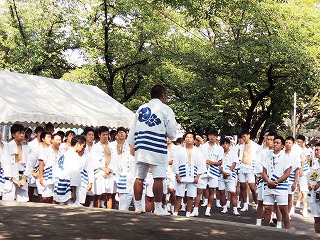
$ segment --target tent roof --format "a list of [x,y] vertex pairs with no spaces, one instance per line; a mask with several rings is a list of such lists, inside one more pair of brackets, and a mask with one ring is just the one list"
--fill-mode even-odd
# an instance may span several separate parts
[[134,113],[121,104],[97,87],[63,80],[54,79],[32,75],[23,74],[2,70],[0,73],[0,124],[11,124],[15,122],[19,122],[25,125],[34,126],[49,122],[53,123],[57,127],[71,127],[100,126],[117,127],[122,126],[127,128],[131,127],[134,117]]

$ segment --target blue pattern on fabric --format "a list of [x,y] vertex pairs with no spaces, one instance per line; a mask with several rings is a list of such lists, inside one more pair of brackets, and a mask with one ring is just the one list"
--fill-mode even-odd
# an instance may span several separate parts
[[63,168],[64,162],[64,155],[62,155],[58,160],[58,165],[59,169],[64,170],[64,166]]
[[151,109],[147,107],[140,109],[139,114],[138,120],[141,122],[145,122],[149,127],[152,127],[161,124],[161,121],[156,114],[152,114]]

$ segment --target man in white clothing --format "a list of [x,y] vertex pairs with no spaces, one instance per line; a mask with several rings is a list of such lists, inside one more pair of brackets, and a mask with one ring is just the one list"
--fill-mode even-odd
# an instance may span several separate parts
[[143,188],[143,182],[147,175],[149,167],[151,167],[154,180],[153,190],[155,203],[154,214],[157,215],[170,215],[167,211],[162,208],[163,186],[163,180],[166,176],[166,169],[168,164],[167,153],[167,143],[166,136],[173,140],[175,137],[177,128],[177,124],[173,110],[164,103],[167,101],[166,89],[160,85],[154,85],[151,90],[151,99],[148,103],[144,104],[138,109],[134,123],[130,130],[128,138],[128,143],[135,146],[135,156],[137,163],[136,170],[137,174],[134,186],[135,204],[135,213],[139,215],[142,211],[142,207],[141,200]]
[[320,143],[317,143],[315,147],[315,159],[314,164],[311,169],[311,172],[315,172],[315,171],[319,174],[314,174],[316,175],[315,184],[310,184],[309,182],[309,188],[310,192],[308,197],[311,199],[309,201],[311,209],[311,214],[313,215],[314,219],[314,226],[315,232],[320,233],[320,173],[319,175],[320,169]]
[[[289,230],[290,226],[288,207],[288,180],[287,180],[290,175],[291,169],[291,161],[285,161],[283,148],[286,141],[281,137],[278,136],[274,138],[274,151],[269,154],[265,161],[263,161],[263,165],[262,178],[267,184],[264,194],[264,198],[263,202],[265,207],[265,216],[264,225],[269,226],[272,210],[273,212],[273,207],[276,201],[280,210],[285,228]],[[280,227],[278,223],[277,222],[277,227]]]
[[11,128],[11,134],[13,139],[4,146],[3,151],[1,155],[1,162],[4,172],[4,179],[3,196],[2,200],[27,202],[29,199],[28,195],[28,191],[27,176],[25,172],[26,164],[28,155],[30,150],[28,146],[22,144],[24,137],[24,126],[20,124],[13,124]]
[[242,130],[241,136],[244,140],[244,147],[241,158],[240,166],[240,170],[238,175],[240,184],[240,193],[244,202],[244,207],[239,211],[247,211],[248,209],[247,182],[249,186],[252,193],[253,200],[257,205],[257,196],[255,180],[254,169],[255,163],[257,159],[257,152],[259,148],[259,145],[250,139],[250,134],[248,130],[244,130],[243,132]]
[[173,215],[178,216],[178,211],[181,205],[181,201],[184,196],[186,191],[187,200],[187,204],[186,217],[190,217],[193,203],[193,199],[197,196],[197,184],[199,180],[201,174],[206,171],[206,169],[203,155],[199,149],[192,144],[194,144],[195,136],[193,133],[187,133],[185,136],[186,148],[180,148],[175,154],[173,164],[173,170],[176,176],[176,199],[175,204],[174,211]]

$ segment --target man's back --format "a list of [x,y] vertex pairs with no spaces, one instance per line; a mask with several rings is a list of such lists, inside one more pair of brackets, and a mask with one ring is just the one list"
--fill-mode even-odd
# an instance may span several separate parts
[[171,108],[162,103],[159,99],[154,98],[147,103],[141,106],[138,110],[136,114],[135,122],[130,131],[128,138],[129,144],[134,144],[135,148],[135,156],[138,162],[139,161],[157,165],[163,165],[166,163],[167,153],[167,142],[166,137],[173,139],[176,133],[177,125],[174,114]]

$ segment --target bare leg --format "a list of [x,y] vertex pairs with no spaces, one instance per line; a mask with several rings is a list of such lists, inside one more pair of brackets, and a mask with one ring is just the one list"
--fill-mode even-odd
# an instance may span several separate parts
[[143,187],[143,183],[144,179],[139,179],[137,178],[134,183],[134,196],[136,201],[140,201],[142,197]]
[[271,214],[273,210],[273,205],[266,205],[264,206],[265,208],[265,217],[264,224],[265,226],[269,226],[270,221],[271,217]]
[[279,208],[282,215],[282,219],[284,224],[285,229],[289,229],[290,227],[290,222],[289,217],[288,206],[286,205],[281,205],[283,206],[278,206],[278,208]]

